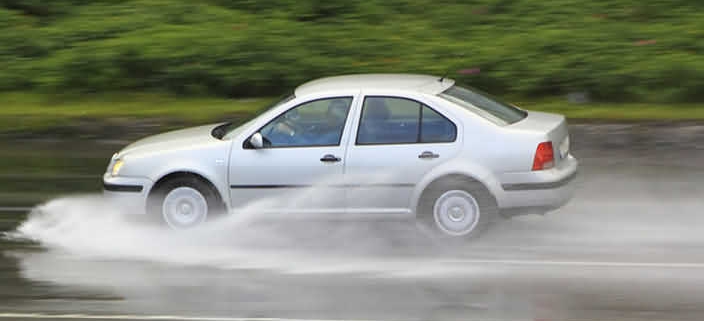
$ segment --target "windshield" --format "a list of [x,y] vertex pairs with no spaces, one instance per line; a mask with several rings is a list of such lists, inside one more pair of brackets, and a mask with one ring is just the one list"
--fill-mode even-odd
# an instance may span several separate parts
[[439,96],[454,103],[472,111],[482,116],[499,124],[506,125],[520,121],[527,116],[526,112],[477,89],[462,87],[455,85],[439,94]]
[[[214,136],[218,138],[225,139],[230,138],[235,130],[243,124],[239,123],[233,123],[231,122],[220,127],[216,128],[217,134],[214,130]],[[254,118],[273,108],[292,100],[296,97],[293,93],[288,93],[275,100],[270,104],[263,108],[259,110],[254,114]]]

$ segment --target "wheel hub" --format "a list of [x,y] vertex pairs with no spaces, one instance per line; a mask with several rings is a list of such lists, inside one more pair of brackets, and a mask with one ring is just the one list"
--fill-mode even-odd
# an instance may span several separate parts
[[180,206],[179,207],[179,213],[184,215],[188,215],[192,214],[193,210],[192,205],[186,202],[182,202]]
[[180,229],[193,227],[199,225],[207,218],[208,210],[207,202],[204,196],[196,189],[189,187],[178,187],[169,192],[164,199],[162,209],[163,218],[167,224],[173,228]]
[[454,236],[459,236],[469,234],[475,227],[479,220],[480,214],[480,210],[476,199],[470,194],[463,190],[451,190],[442,194],[436,201],[433,210],[435,221],[438,228],[447,234]]
[[449,213],[449,219],[453,221],[454,222],[459,222],[464,218],[465,214],[463,210],[463,209],[458,206],[455,206],[450,209]]

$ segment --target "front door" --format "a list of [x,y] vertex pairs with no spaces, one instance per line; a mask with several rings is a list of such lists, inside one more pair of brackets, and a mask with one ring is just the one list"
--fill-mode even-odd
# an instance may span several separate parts
[[395,213],[400,214],[411,213],[410,202],[415,186],[429,170],[459,153],[458,128],[452,121],[427,105],[415,100],[399,97],[377,96],[366,96],[363,102],[356,138],[351,141],[346,160],[346,177],[349,188],[347,194],[350,213]]
[[241,146],[234,146],[231,153],[229,177],[232,206],[237,210],[289,212],[295,211],[330,212],[344,211],[345,190],[341,188],[329,188],[338,184],[342,179],[345,161],[344,157],[346,146],[344,131],[353,98],[351,96],[318,99],[302,103],[284,112],[269,122],[257,131],[263,136],[264,147],[256,149],[246,143]]

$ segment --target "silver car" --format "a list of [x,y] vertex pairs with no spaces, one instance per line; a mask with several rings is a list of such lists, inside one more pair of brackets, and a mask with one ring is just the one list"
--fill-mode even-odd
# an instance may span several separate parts
[[494,218],[530,213],[542,214],[560,207],[571,199],[578,162],[569,152],[569,137],[565,118],[560,115],[522,110],[475,89],[458,85],[451,79],[422,75],[368,74],[324,78],[305,83],[257,117],[241,125],[224,123],[179,130],[145,138],[131,144],[114,155],[104,176],[104,194],[132,212],[157,217],[173,229],[191,228],[224,213],[235,215],[244,211],[273,212],[296,218],[309,215],[323,215],[330,218],[412,218],[426,230],[453,237],[472,237],[478,235]]

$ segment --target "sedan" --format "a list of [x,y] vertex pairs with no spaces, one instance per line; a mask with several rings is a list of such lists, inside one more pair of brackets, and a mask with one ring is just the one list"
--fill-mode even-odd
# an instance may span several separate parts
[[255,118],[243,124],[222,123],[168,132],[138,140],[114,154],[103,177],[104,194],[132,213],[152,216],[174,229],[193,228],[217,216],[229,215],[277,213],[284,217],[324,216],[330,218],[403,218],[416,220],[423,229],[444,237],[467,238],[478,236],[494,219],[522,214],[543,214],[563,206],[572,197],[578,162],[572,155],[565,116],[521,109],[475,89],[457,84],[452,79],[424,75],[368,74],[323,78],[303,84]]

